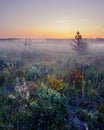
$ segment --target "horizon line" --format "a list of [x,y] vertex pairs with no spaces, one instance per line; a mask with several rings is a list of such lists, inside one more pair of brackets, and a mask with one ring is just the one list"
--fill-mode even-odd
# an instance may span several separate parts
[[[61,37],[63,38],[57,37],[0,37],[0,41],[2,39],[74,39],[74,37],[70,38],[65,38]],[[95,37],[97,38],[90,37],[86,37],[88,38],[84,37],[81,39],[104,39],[104,37]]]

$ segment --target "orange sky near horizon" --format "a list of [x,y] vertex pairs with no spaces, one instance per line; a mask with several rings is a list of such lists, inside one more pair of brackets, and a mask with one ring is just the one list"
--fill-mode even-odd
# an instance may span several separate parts
[[74,38],[75,34],[79,30],[83,38],[104,38],[104,16],[103,18],[104,10],[103,6],[104,4],[104,0],[85,0],[87,1],[81,0],[52,0],[53,1],[45,0],[31,0],[31,2],[28,0],[4,0],[0,0],[0,38]]
[[16,31],[15,33],[11,32],[13,33],[7,33],[7,32],[3,34],[3,33],[0,34],[0,38],[57,38],[61,39],[68,38],[74,38],[76,34],[76,31],[80,31],[81,34],[83,38],[104,38],[104,37],[103,33],[96,33],[89,31],[91,32],[86,32],[78,30],[76,30],[72,32],[67,33],[65,32],[60,32],[62,31],[58,32],[57,31],[56,29],[54,32],[50,30],[51,31],[45,31],[47,32],[43,31],[44,32],[40,31],[42,32],[32,30],[30,31],[25,31],[21,30],[23,31],[18,32],[20,31]]

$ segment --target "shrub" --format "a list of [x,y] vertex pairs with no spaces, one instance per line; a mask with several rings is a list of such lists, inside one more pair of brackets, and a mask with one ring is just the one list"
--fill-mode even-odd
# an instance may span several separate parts
[[58,77],[48,75],[47,78],[47,80],[52,89],[56,91],[60,91],[67,87],[67,85],[63,80],[62,78],[56,78]]
[[56,92],[50,88],[47,88],[43,83],[40,88],[39,93],[38,99],[29,103],[30,107],[30,108],[33,112],[31,119],[32,119],[32,129],[52,129],[50,130],[55,129],[64,130],[67,123],[67,116],[66,101],[64,97],[59,94],[61,93]]
[[80,72],[76,70],[70,70],[69,76],[67,77],[66,81],[70,83],[68,84],[73,84],[77,86],[81,86],[82,82],[84,78],[82,72]]

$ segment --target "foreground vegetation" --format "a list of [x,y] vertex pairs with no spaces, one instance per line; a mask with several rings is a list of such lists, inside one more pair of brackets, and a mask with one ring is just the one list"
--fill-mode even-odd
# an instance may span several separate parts
[[104,130],[104,56],[96,56],[91,54],[81,55],[76,56],[76,55],[71,56],[71,57],[66,54],[52,55],[47,56],[45,53],[40,55],[38,52],[28,52],[24,51],[26,52],[21,53],[21,58],[17,58],[19,54],[15,53],[12,57],[12,52],[8,52],[8,54],[0,54],[0,114],[0,129],[3,130],[47,130],[81,130],[85,129],[94,130]]

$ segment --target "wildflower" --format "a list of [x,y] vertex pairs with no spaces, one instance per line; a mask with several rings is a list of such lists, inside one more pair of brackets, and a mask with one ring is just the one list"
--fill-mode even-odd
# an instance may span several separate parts
[[38,86],[34,83],[28,81],[27,83],[24,77],[23,80],[22,79],[23,83],[23,84],[22,86],[19,82],[19,79],[18,78],[16,79],[17,81],[16,85],[14,89],[22,98],[29,100],[29,98],[33,93],[34,91],[38,89]]
[[9,97],[11,99],[15,99],[16,97],[14,95],[10,94]]

